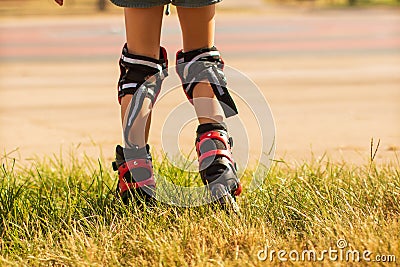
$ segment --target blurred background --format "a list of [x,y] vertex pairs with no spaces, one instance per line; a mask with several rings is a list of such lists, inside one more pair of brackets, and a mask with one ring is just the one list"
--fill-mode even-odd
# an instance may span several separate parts
[[[276,158],[294,161],[327,156],[332,160],[359,163],[369,161],[371,140],[381,143],[375,160],[386,161],[396,160],[400,143],[400,2],[396,0],[291,0],[284,1],[240,0],[225,0],[218,6],[216,44],[222,53],[226,64],[243,72],[259,87],[270,105],[276,123]],[[120,115],[116,95],[116,84],[119,72],[117,63],[125,37],[122,9],[102,0],[66,0],[65,7],[59,7],[51,0],[0,0],[0,151],[5,155],[26,160],[36,155],[40,157],[75,150],[81,155],[102,156],[108,160],[113,158],[115,144],[121,143]],[[178,90],[160,102],[155,111],[150,141],[155,151],[162,152],[161,128],[171,109],[186,100],[182,91]],[[246,127],[250,145],[249,151],[241,151],[241,140],[236,140],[235,154],[258,155],[262,140],[257,129],[257,123],[251,113],[251,109],[237,97],[242,120]],[[179,23],[173,7],[171,16],[164,18],[162,45],[168,48],[170,63],[174,63],[174,54],[181,46]],[[179,132],[179,147],[187,154],[193,149],[195,121]]]
[[[116,7],[110,2],[106,0],[65,0],[65,10],[55,9],[53,1],[49,0],[0,0],[1,7],[0,9],[1,15],[47,15],[54,14],[52,15],[83,14],[88,14],[100,12],[115,13],[119,13],[120,9]],[[335,8],[358,7],[398,7],[400,4],[400,0],[249,0],[245,1],[239,0],[225,0],[224,4],[219,6],[220,9],[231,9],[231,11],[243,11],[243,9],[261,8],[265,7],[272,8],[313,8]]]

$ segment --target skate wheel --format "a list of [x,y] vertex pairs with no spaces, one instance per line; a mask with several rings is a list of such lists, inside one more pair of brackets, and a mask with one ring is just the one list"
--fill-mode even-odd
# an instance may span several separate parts
[[221,208],[222,209],[228,212],[228,213],[233,212],[236,214],[240,214],[240,210],[238,205],[234,197],[229,193],[227,189],[224,185],[220,184],[215,184],[210,189],[213,200],[214,199],[215,203],[218,203]]

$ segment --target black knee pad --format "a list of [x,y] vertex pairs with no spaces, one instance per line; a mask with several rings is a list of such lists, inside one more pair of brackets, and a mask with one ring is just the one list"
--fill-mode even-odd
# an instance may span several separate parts
[[[167,54],[165,48],[160,47],[160,54],[159,59],[156,59],[140,55],[130,54],[128,51],[127,45],[125,44],[122,51],[121,57],[119,61],[120,71],[120,75],[118,83],[118,95],[119,103],[123,96],[129,94],[133,95],[139,91],[143,91],[146,97],[150,98],[153,103],[154,103],[160,91],[162,82],[168,75],[168,63]],[[150,82],[149,77],[153,77]]]
[[238,114],[238,111],[234,102],[228,91],[226,79],[223,71],[224,63],[216,47],[201,49],[186,52],[178,51],[176,55],[176,70],[180,78],[186,95],[190,102],[192,103],[194,87],[200,82],[207,81],[211,84],[213,90],[223,109],[225,116],[228,117]]

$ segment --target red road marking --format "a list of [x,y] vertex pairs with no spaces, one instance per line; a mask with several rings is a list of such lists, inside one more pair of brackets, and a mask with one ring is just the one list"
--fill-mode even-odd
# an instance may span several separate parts
[[[245,21],[228,19],[218,21],[217,45],[222,48],[224,53],[237,54],[251,53],[264,54],[279,52],[325,52],[365,50],[381,50],[400,51],[400,29],[393,20],[381,19],[377,21],[370,19],[353,19],[338,20],[319,18],[304,18],[289,20],[256,17]],[[54,59],[67,57],[78,59],[84,56],[98,57],[107,56],[113,56],[118,57],[121,47],[124,42],[123,25],[113,20],[110,24],[96,21],[85,20],[82,24],[66,21],[49,25],[41,25],[31,26],[28,21],[24,24],[0,26],[0,59],[19,60],[28,57],[39,60],[45,57]],[[163,44],[171,49],[179,49],[181,45],[180,32],[176,21],[167,20],[163,34]]]

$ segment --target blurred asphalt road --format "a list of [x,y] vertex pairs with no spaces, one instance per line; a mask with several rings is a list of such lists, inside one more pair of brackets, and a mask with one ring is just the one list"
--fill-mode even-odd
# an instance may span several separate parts
[[[375,12],[371,11],[324,12],[297,15],[269,16],[261,14],[221,14],[217,21],[217,34],[216,43],[225,56],[231,58],[249,58],[293,56],[303,55],[308,56],[323,56],[348,55],[395,54],[400,53],[400,16],[393,12]],[[0,61],[75,61],[112,59],[117,57],[124,39],[124,29],[122,17],[104,17],[83,18],[40,19],[5,22],[0,26]],[[170,51],[175,51],[181,47],[180,31],[176,16],[164,18],[163,43]]]
[[[362,161],[368,159],[370,138],[381,139],[380,159],[392,159],[394,151],[400,150],[400,17],[398,11],[382,10],[343,10],[293,13],[270,15],[261,12],[249,13],[222,13],[218,15],[216,44],[228,65],[238,69],[250,77],[259,87],[270,104],[275,118],[277,130],[277,155],[286,159],[308,158],[312,152],[319,156],[326,152],[335,160]],[[74,143],[88,152],[94,143],[102,146],[105,158],[111,159],[113,155],[113,146],[120,141],[119,111],[116,103],[115,86],[118,75],[117,61],[124,41],[123,17],[119,16],[93,16],[89,17],[37,18],[10,18],[0,20],[0,149],[7,152],[19,147],[19,154],[24,158],[37,154],[57,153],[62,145],[66,150]],[[180,30],[177,17],[173,15],[164,19],[162,43],[168,50],[171,63],[176,50],[181,48]],[[154,118],[151,141],[157,147],[160,142],[161,115]],[[185,98],[180,91],[177,96],[160,108],[162,114]],[[189,151],[193,144],[193,133],[189,131],[181,136],[184,151],[186,143]],[[256,140],[251,151],[259,146]],[[248,127],[250,138],[254,129]]]

